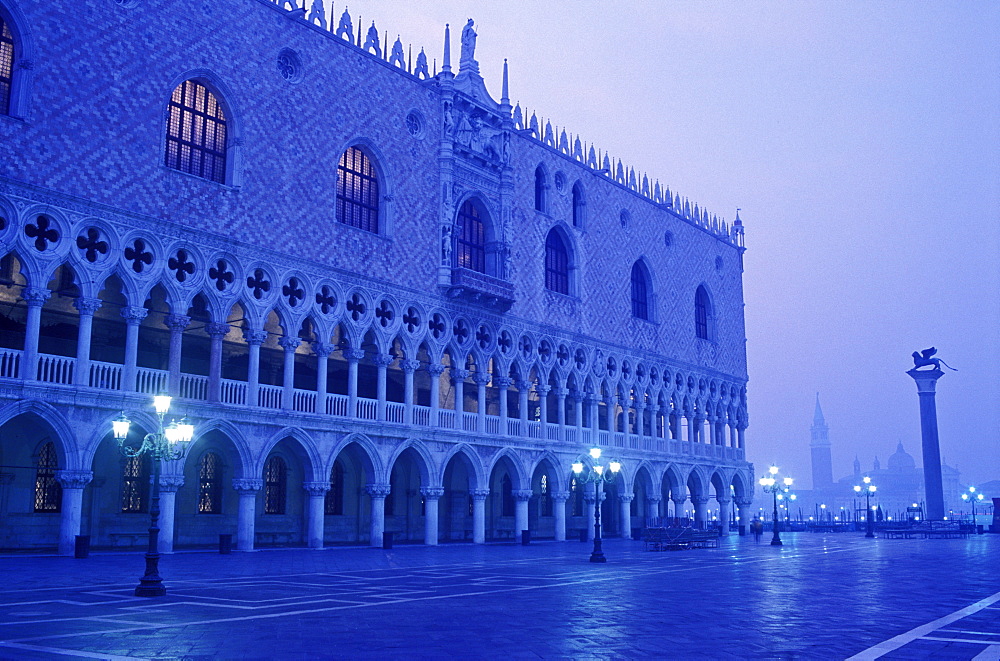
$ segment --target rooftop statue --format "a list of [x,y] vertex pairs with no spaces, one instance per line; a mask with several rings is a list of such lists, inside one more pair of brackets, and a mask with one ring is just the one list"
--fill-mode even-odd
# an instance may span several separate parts
[[474,21],[470,18],[462,30],[461,41],[461,51],[460,66],[475,65],[474,53],[476,44],[477,34],[473,29]]
[[937,352],[936,347],[932,347],[919,352],[915,351],[912,354],[914,362],[914,368],[917,369],[927,366],[940,370],[940,366],[943,365],[949,369],[957,372],[957,368],[952,368],[940,358],[933,357]]

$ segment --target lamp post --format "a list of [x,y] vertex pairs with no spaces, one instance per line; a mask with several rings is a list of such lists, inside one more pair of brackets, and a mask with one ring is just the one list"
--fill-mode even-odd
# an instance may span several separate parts
[[192,440],[194,428],[183,419],[179,422],[172,421],[164,428],[164,417],[169,409],[172,398],[166,395],[158,395],[153,398],[153,404],[158,420],[158,428],[156,432],[146,434],[141,444],[137,447],[125,444],[129,431],[130,421],[123,413],[112,422],[113,434],[117,442],[119,451],[125,456],[132,458],[149,453],[152,459],[153,471],[149,534],[147,551],[145,555],[146,567],[145,572],[135,590],[135,596],[146,597],[164,596],[166,591],[158,572],[159,553],[158,548],[159,529],[158,524],[159,512],[161,461],[171,461],[180,459],[184,456],[188,443]]
[[[962,496],[963,501],[972,502],[972,514],[973,526],[976,526],[976,501],[981,501],[985,498],[982,493],[976,493],[976,487],[970,486],[967,493],[963,493]],[[978,528],[976,528],[977,532]]]
[[782,544],[779,533],[778,508],[777,503],[779,491],[783,494],[790,488],[793,482],[793,478],[787,477],[783,478],[780,484],[777,476],[779,469],[772,465],[769,469],[769,474],[760,478],[759,483],[765,493],[771,493],[773,496],[773,535],[770,544],[773,546],[781,546]]
[[596,447],[589,449],[589,456],[592,460],[589,471],[584,475],[585,465],[580,458],[570,466],[576,475],[577,484],[586,484],[591,483],[595,484],[594,543],[593,549],[589,562],[600,563],[607,562],[602,550],[601,527],[601,514],[600,507],[604,481],[612,482],[621,468],[621,462],[611,459],[606,466],[600,463],[601,449]]
[[866,499],[866,538],[874,538],[874,522],[872,518],[872,514],[870,504],[870,496],[875,493],[877,489],[875,485],[871,483],[871,478],[868,476],[863,477],[864,487],[860,485],[855,485],[853,490],[857,493],[864,492]]

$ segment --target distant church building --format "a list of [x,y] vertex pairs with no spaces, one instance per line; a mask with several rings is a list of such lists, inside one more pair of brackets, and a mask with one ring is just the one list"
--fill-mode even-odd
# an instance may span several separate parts
[[593,445],[622,462],[623,470],[601,499],[606,533],[625,535],[651,517],[691,514],[699,525],[749,513],[754,474],[745,454],[747,416],[742,222],[727,223],[643,173],[510,103],[506,64],[499,102],[488,92],[475,57],[476,33],[471,19],[461,31],[459,63],[453,71],[449,29],[439,59],[387,41],[387,33],[330,15],[326,1],[214,0],[210,3],[119,0],[0,0],[0,509],[0,548],[72,548],[76,534],[90,535],[95,547],[140,546],[149,520],[153,467],[150,455],[124,456],[111,437],[111,422],[124,412],[133,424],[124,446],[133,448],[158,427],[150,396],[163,391],[175,396],[172,415],[195,424],[194,439],[182,460],[164,463],[160,549],[209,545],[232,533],[240,550],[269,545],[381,544],[384,531],[415,542],[507,540],[522,531],[558,540],[592,528],[595,490],[577,482],[569,466]]

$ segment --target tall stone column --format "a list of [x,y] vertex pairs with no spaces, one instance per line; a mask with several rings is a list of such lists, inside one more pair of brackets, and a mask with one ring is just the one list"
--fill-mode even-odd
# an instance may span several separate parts
[[626,539],[630,538],[632,533],[631,508],[631,503],[634,498],[634,494],[625,494],[619,496],[620,502],[620,507],[622,526],[622,537]]
[[93,480],[93,471],[59,470],[56,474],[56,478],[62,487],[61,514],[59,540],[59,554],[66,556],[73,556],[75,552],[75,537],[80,534],[82,517],[82,505],[84,488]]
[[921,426],[922,450],[926,506],[925,516],[931,520],[942,520],[945,514],[935,396],[937,379],[944,375],[940,367],[932,370],[919,370],[915,368],[906,373],[914,379],[918,390]]
[[313,549],[322,549],[324,545],[324,531],[325,497],[330,488],[329,482],[317,481],[302,482],[307,496],[307,547]]
[[750,508],[753,502],[751,498],[736,498],[737,512],[738,518],[739,516],[738,527],[739,535],[743,536],[747,534],[748,525],[750,524],[751,515]]
[[404,424],[413,425],[414,385],[414,374],[420,365],[419,361],[410,359],[405,359],[400,362],[400,366],[404,373]]
[[259,381],[260,359],[260,347],[266,340],[267,332],[263,330],[244,329],[243,336],[248,346],[248,368],[246,406],[255,408],[259,406]]
[[74,379],[75,385],[89,386],[91,354],[92,323],[94,314],[102,305],[102,299],[79,297],[72,302],[79,313],[77,352]]
[[477,370],[473,375],[473,380],[477,387],[477,433],[485,433],[486,429],[486,404],[487,386],[490,380],[490,376],[487,372]]
[[173,553],[175,533],[175,506],[176,492],[184,483],[183,475],[174,474],[160,475],[160,513],[158,519],[159,531],[157,541],[157,545],[159,553]]
[[541,431],[541,437],[543,440],[548,438],[548,395],[551,390],[551,386],[539,383],[535,388],[539,398],[539,415]]
[[454,388],[454,393],[455,397],[454,408],[455,415],[454,422],[454,428],[461,431],[464,427],[464,381],[469,375],[469,371],[464,369],[451,367],[451,378]]
[[508,390],[512,382],[512,378],[505,376],[493,376],[494,385],[498,388],[499,398],[500,434],[504,436],[508,436]]
[[301,342],[301,338],[297,336],[283,336],[277,341],[283,350],[283,375],[282,410],[294,410],[294,385],[295,363],[295,353],[297,348]]
[[613,394],[604,399],[606,406],[606,421],[609,433],[613,439],[613,434],[617,431],[616,418],[616,398]]
[[566,503],[571,493],[567,491],[552,492],[554,521],[555,527],[555,541],[566,541]]
[[582,444],[584,439],[583,435],[584,419],[584,403],[586,399],[585,393],[575,389],[570,395],[574,402],[574,410],[575,424],[577,431],[577,443]]
[[326,406],[328,397],[328,360],[334,348],[332,345],[320,342],[312,342],[312,348],[316,358],[317,380],[317,391],[314,412],[318,414],[326,414],[327,410]]
[[30,287],[23,290],[21,296],[25,300],[27,307],[24,347],[21,365],[21,379],[31,381],[37,380],[39,335],[40,331],[41,312],[44,304],[51,296],[51,292],[47,288]]
[[646,431],[644,423],[645,404],[641,401],[637,400],[635,404],[636,418],[636,427],[635,431],[640,440],[640,442]]
[[244,551],[253,551],[255,546],[255,526],[257,493],[263,488],[263,480],[259,478],[234,478],[232,487],[239,493],[239,502],[237,524],[237,550]]
[[660,496],[647,496],[647,506],[646,519],[655,518],[659,519],[663,516],[660,511],[660,508],[662,500]]
[[[344,349],[342,353],[344,357],[348,360],[348,403],[347,418],[357,418],[357,400],[358,378],[358,364],[365,354],[364,350],[360,349]],[[378,543],[381,544],[381,539]]]
[[671,498],[671,499],[674,504],[674,520],[684,517],[684,505],[686,501],[686,496],[675,496]]
[[719,510],[719,514],[720,532],[721,536],[728,536],[730,533],[730,506],[733,500],[724,498],[718,500]]
[[443,373],[445,368],[442,364],[431,363],[427,365],[427,370],[430,376],[430,418],[429,425],[435,429],[440,426],[439,416],[440,400],[440,378]]
[[560,438],[565,439],[566,420],[565,409],[566,398],[569,393],[568,389],[564,387],[556,387],[554,390],[557,400],[557,423],[559,430]]
[[478,544],[485,544],[485,502],[489,494],[489,489],[474,489],[470,491],[473,501],[473,543]]
[[141,306],[126,306],[121,309],[120,313],[126,324],[125,354],[122,377],[121,389],[125,391],[135,391],[137,387],[137,361],[139,329],[142,321],[146,318],[148,313],[147,309]]
[[373,361],[377,368],[377,396],[376,419],[379,421],[386,421],[387,400],[386,389],[387,369],[393,360],[393,356],[389,354],[378,353],[373,356]]
[[421,487],[420,492],[424,499],[425,522],[424,543],[427,545],[437,545],[438,541],[439,525],[438,521],[439,505],[440,498],[444,495],[444,489],[441,487]]
[[518,393],[520,429],[520,434],[523,438],[528,436],[528,401],[529,391],[531,387],[531,382],[527,381],[519,381],[515,384],[518,389]]
[[521,531],[525,530],[529,530],[529,522],[528,509],[529,501],[533,494],[532,489],[519,489],[513,491],[513,495],[516,500],[515,519],[515,536],[519,536]]
[[705,496],[695,496],[691,498],[695,509],[695,521],[697,529],[705,529],[707,526],[707,517],[709,497]]
[[208,402],[218,403],[221,399],[221,377],[223,338],[230,332],[230,326],[225,323],[210,322],[206,326],[206,331],[210,339],[210,350],[208,384]]
[[382,536],[384,531],[385,499],[390,493],[390,484],[369,484],[365,486],[365,492],[369,495],[371,503],[370,528],[370,546],[378,548],[382,546]]
[[175,397],[180,397],[181,364],[183,337],[183,332],[188,326],[191,320],[190,316],[179,314],[170,314],[165,317],[164,322],[170,332],[168,359],[168,393]]

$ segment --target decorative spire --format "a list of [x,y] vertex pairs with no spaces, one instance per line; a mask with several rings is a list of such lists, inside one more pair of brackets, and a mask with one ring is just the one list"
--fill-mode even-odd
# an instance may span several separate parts
[[450,28],[449,24],[446,24],[445,32],[444,49],[443,62],[441,70],[441,73],[451,74],[452,73],[450,58]]
[[509,97],[508,72],[508,61],[505,57],[503,67],[502,91],[501,100],[501,108],[510,108]]
[[814,418],[813,422],[814,426],[826,426],[825,420],[822,412],[819,398],[819,394],[817,391],[815,401]]

